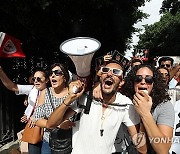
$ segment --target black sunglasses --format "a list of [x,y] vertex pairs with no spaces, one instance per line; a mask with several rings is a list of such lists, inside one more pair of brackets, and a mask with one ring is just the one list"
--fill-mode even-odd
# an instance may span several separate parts
[[159,66],[162,68],[167,67],[168,68],[172,65],[169,64],[163,64]]
[[37,79],[37,82],[42,82],[41,78],[39,77],[33,77],[32,80],[34,83]]
[[142,75],[136,75],[134,81],[139,83],[140,82],[141,82],[144,78],[146,83],[151,84],[155,81],[154,80],[152,76],[148,75],[147,74],[145,78],[142,77]]
[[49,75],[52,76],[53,72],[56,76],[60,76],[64,74],[61,70],[53,70],[55,71],[50,71]]

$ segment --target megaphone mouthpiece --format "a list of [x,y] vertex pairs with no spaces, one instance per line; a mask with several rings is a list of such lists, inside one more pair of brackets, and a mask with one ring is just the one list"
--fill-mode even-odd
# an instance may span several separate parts
[[77,48],[77,53],[85,53],[85,46],[80,46],[78,47]]

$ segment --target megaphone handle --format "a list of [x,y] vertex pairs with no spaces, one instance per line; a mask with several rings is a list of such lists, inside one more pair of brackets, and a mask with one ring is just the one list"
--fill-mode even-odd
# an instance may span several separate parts
[[77,86],[73,86],[73,89],[72,90],[75,95],[78,91],[78,90]]

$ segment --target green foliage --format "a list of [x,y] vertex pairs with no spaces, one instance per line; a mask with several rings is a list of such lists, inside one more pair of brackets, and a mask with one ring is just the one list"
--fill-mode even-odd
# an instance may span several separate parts
[[0,16],[2,24],[0,26],[1,31],[5,32],[20,39],[23,44],[23,49],[26,55],[29,56],[35,55],[39,57],[44,57],[48,59],[56,57],[60,59],[65,57],[63,54],[59,52],[59,46],[61,42],[72,37],[81,36],[86,36],[93,37],[99,40],[102,44],[101,51],[101,55],[105,53],[109,50],[113,50],[116,49],[122,52],[125,51],[128,46],[129,40],[131,38],[131,34],[137,30],[133,26],[133,25],[147,16],[137,8],[141,6],[148,0],[122,0],[124,1],[116,0],[75,0],[77,1],[71,0],[22,0],[24,1],[16,0],[7,0],[1,2],[0,9]]
[[180,38],[179,40],[180,32],[180,13],[175,13],[177,14],[173,15],[170,13],[166,13],[161,17],[160,21],[155,23],[155,24],[147,26],[146,24],[145,28],[145,32],[139,37],[140,39],[138,43],[137,48],[147,48],[151,50],[152,54],[159,55],[168,55],[168,54],[172,55],[176,55],[179,53],[180,47]]
[[164,0],[162,6],[160,10],[160,13],[166,14],[164,13],[169,12],[174,15],[178,12],[180,12],[180,1],[178,0]]

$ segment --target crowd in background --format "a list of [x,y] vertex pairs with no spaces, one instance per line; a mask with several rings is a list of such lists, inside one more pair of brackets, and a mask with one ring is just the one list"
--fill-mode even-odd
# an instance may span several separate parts
[[[86,102],[84,98],[89,94],[85,89],[85,84],[79,80],[72,81],[72,74],[68,71],[64,65],[57,63],[51,66],[48,72],[42,69],[38,69],[33,75],[31,85],[22,85],[14,83],[9,79],[0,66],[0,78],[5,87],[14,92],[18,95],[23,94],[27,95],[27,107],[20,121],[26,123],[30,121],[30,127],[38,126],[44,128],[43,141],[36,144],[28,144],[28,150],[29,154],[41,154],[60,153],[49,144],[49,139],[50,131],[56,127],[67,130],[71,128],[72,138],[72,153],[78,154],[85,153],[124,153],[147,153],[166,153],[169,151],[172,153],[178,151],[177,146],[169,141],[165,143],[156,143],[152,140],[157,137],[167,139],[172,138],[177,136],[180,110],[178,108],[180,97],[180,62],[174,64],[173,57],[162,57],[152,64],[149,64],[147,57],[138,56],[129,60],[117,51],[112,51],[101,57],[96,58],[96,75],[92,75],[92,88],[88,90],[92,91],[94,97],[90,107],[90,113],[85,114],[83,109],[77,105],[80,102]],[[141,139],[146,141],[144,144],[136,143],[135,134],[141,135]],[[81,120],[75,122],[69,119],[81,112]],[[74,94],[73,89],[74,86],[78,87],[78,92]],[[102,111],[101,120],[97,121]],[[120,119],[121,115],[125,118]],[[124,110],[128,111],[125,114]],[[71,154],[71,151],[66,152]],[[100,128],[100,130],[94,130]]]

